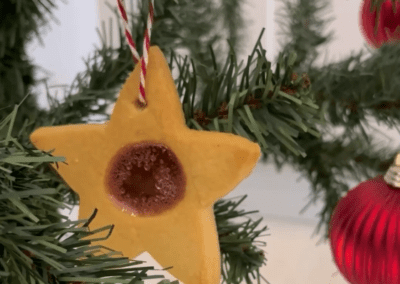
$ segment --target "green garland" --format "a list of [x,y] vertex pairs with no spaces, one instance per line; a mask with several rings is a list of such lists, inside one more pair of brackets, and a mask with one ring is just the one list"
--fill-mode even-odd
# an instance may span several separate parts
[[[39,126],[90,122],[93,113],[105,112],[106,104],[100,104],[100,99],[115,101],[115,91],[125,79],[115,71],[115,67],[125,76],[129,70],[128,60],[111,60],[112,50],[103,45],[103,50],[96,52],[96,56],[87,62],[90,80],[82,80],[86,75],[79,75],[62,102],[50,100],[50,111],[44,111],[33,121],[26,121],[16,139],[11,136],[13,125],[17,116],[17,107],[2,123],[3,145],[0,163],[2,185],[0,195],[3,210],[0,239],[4,279],[17,279],[23,283],[30,283],[26,275],[37,281],[52,277],[58,281],[79,281],[112,283],[148,279],[143,273],[136,275],[132,274],[138,268],[108,279],[102,278],[116,274],[108,269],[125,267],[130,262],[125,258],[118,258],[118,262],[108,254],[94,256],[89,242],[80,240],[84,236],[112,228],[111,226],[87,232],[87,226],[77,226],[89,220],[61,222],[67,218],[57,213],[57,209],[77,203],[77,196],[47,166],[49,162],[62,162],[63,158],[35,150],[28,140],[30,132]],[[268,68],[272,65],[266,59],[260,42],[261,35],[243,71],[238,66],[232,49],[223,70],[229,70],[230,77],[221,75],[215,61],[211,69],[194,64],[193,59],[190,66],[187,59],[179,58],[171,51],[171,67],[174,61],[181,73],[177,82],[179,95],[183,97],[183,106],[189,128],[231,131],[264,145],[263,150],[273,148],[276,141],[280,141],[295,153],[301,153],[301,149],[291,137],[297,135],[298,131],[316,132],[312,130],[312,117],[318,114],[308,91],[309,85],[306,77],[298,78],[289,69],[295,58],[295,53],[281,59],[274,73]],[[255,244],[255,240],[265,229],[255,231],[261,220],[234,224],[229,220],[252,212],[243,213],[234,210],[244,199],[236,203],[218,201],[214,207],[221,247],[223,280],[227,283],[239,283],[244,280],[251,284],[250,274],[260,280],[259,268],[265,263],[265,255]],[[261,130],[262,124],[268,123],[257,118],[257,111],[262,107],[269,111],[269,133]],[[195,105],[197,77],[204,82],[204,92],[215,91],[209,96],[202,95]],[[60,241],[60,236],[66,233],[72,234],[65,242]],[[224,102],[227,109],[217,114]],[[115,74],[113,79],[103,80],[110,74]],[[224,94],[225,100],[218,100],[218,94]],[[101,260],[102,266],[96,265],[96,259]],[[201,70],[198,77],[195,70]],[[32,257],[24,256],[24,251]],[[188,71],[191,65],[194,71]],[[198,115],[201,111],[203,120]],[[124,56],[128,57],[127,49]],[[235,81],[240,81],[239,87]]]

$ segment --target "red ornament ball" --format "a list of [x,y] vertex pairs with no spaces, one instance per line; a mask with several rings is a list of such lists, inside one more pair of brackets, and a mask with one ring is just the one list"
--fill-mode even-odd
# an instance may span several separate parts
[[332,255],[341,274],[352,284],[400,284],[400,189],[387,184],[381,175],[378,176],[361,183],[346,194],[337,204],[332,215],[329,226],[329,235]]
[[373,47],[378,48],[385,43],[390,44],[397,43],[400,39],[400,3],[396,0],[395,4],[396,8],[396,13],[393,12],[392,2],[391,0],[387,0],[381,4],[381,8],[379,12],[379,18],[377,24],[378,25],[376,35],[374,32],[375,23],[376,23],[377,10],[370,12],[371,0],[363,0],[360,11],[360,28],[363,35],[367,42]]

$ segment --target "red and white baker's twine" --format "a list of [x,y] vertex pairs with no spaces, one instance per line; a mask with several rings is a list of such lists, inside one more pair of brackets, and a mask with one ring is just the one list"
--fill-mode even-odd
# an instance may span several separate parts
[[139,96],[139,102],[144,106],[147,104],[145,100],[145,79],[148,61],[148,51],[150,47],[150,41],[152,25],[153,21],[154,9],[153,10],[154,4],[154,0],[149,0],[149,13],[146,30],[145,31],[143,46],[143,56],[140,58],[139,54],[136,49],[132,36],[129,30],[128,20],[125,7],[124,0],[117,0],[118,9],[123,20],[125,30],[125,34],[127,41],[132,53],[134,62],[137,63],[140,59],[141,61],[140,89]]

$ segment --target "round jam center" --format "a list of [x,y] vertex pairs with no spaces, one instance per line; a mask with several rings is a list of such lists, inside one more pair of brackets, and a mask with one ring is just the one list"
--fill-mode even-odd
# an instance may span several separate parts
[[186,178],[181,164],[174,153],[167,147],[162,144],[148,141],[129,145],[124,147],[111,159],[105,179],[106,190],[113,203],[132,214],[140,216],[151,216],[159,214],[176,206],[179,201],[183,199],[186,185]]

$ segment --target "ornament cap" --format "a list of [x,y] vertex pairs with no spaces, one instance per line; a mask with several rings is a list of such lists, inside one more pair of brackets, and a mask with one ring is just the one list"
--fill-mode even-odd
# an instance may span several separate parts
[[400,189],[400,152],[399,152],[396,157],[393,163],[388,170],[384,177],[385,182],[386,182],[391,185]]
[[394,165],[399,166],[400,166],[400,153],[398,153],[395,159],[394,164]]

